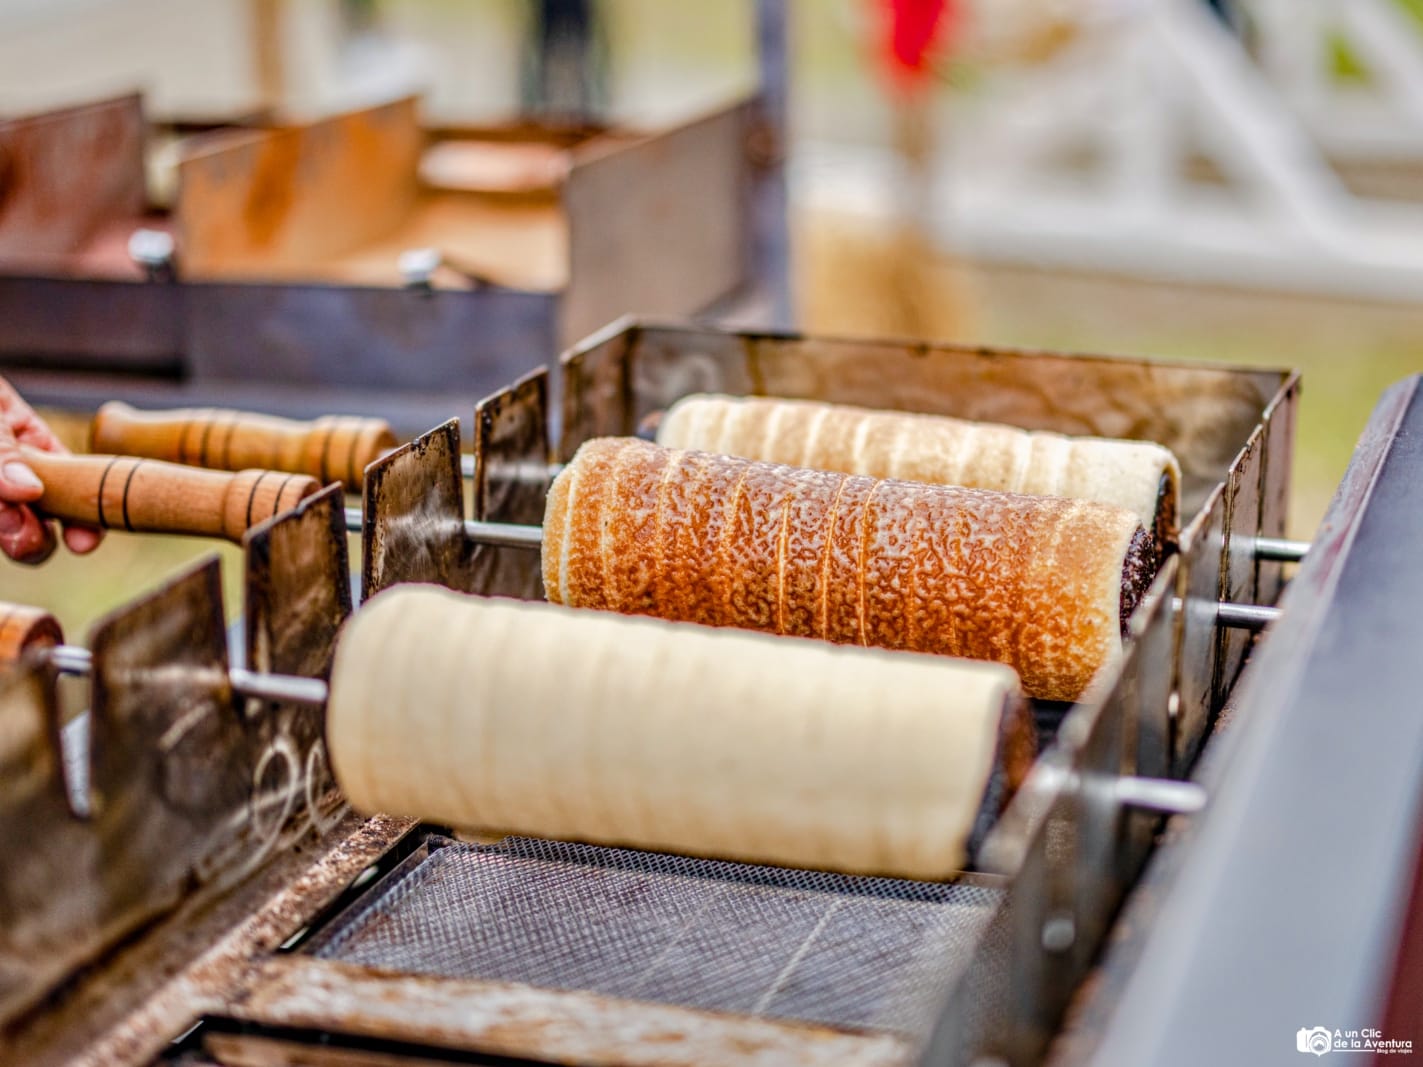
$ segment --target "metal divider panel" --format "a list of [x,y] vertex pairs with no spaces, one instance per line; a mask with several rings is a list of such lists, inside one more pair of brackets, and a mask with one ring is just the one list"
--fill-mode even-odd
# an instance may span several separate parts
[[564,343],[573,343],[627,310],[669,315],[693,313],[748,281],[752,218],[749,199],[751,178],[746,146],[754,105],[743,102],[629,144],[613,142],[600,152],[595,142],[577,155],[562,192],[569,228],[569,279],[559,335]]
[[[1227,602],[1247,604],[1259,603],[1255,541],[1261,530],[1262,506],[1260,491],[1268,426],[1261,425],[1232,466],[1226,485],[1225,559],[1222,575],[1222,599]],[[1222,628],[1220,664],[1216,676],[1212,705],[1213,710],[1222,707],[1255,638],[1251,631],[1235,628]]]
[[[1299,376],[1295,373],[1266,411],[1266,437],[1261,469],[1261,536],[1284,537],[1287,531],[1294,441],[1300,386]],[[1276,604],[1284,585],[1284,563],[1261,561],[1257,565],[1257,588],[1260,604]]]
[[5,159],[5,180],[0,185],[0,259],[23,262],[50,260],[49,267],[64,273],[64,257],[77,251],[107,224],[141,215],[146,201],[143,153],[145,128],[140,96],[136,94],[0,122],[0,158]]
[[30,1005],[83,954],[83,946],[75,943],[74,930],[81,928],[88,908],[88,894],[75,885],[70,868],[73,861],[69,849],[82,825],[72,816],[67,798],[56,728],[58,719],[53,676],[46,668],[20,662],[0,674],[0,840],[5,843],[6,861],[0,864],[0,1023]]
[[[474,416],[474,449],[473,510],[476,520],[532,525],[541,525],[550,481],[549,468],[552,458],[548,435],[548,370],[540,369],[477,404]],[[473,592],[534,600],[543,599],[540,553],[526,549],[502,548],[475,544],[473,548]]]
[[466,592],[472,589],[471,551],[464,532],[464,494],[460,465],[460,432],[458,419],[452,419],[376,461],[367,468],[364,485],[362,598],[367,599],[386,587],[403,582],[435,583]]
[[596,337],[563,357],[565,456],[588,436],[632,433],[640,421],[692,392],[707,391],[792,397],[1005,423],[1029,429],[1156,441],[1173,450],[1182,466],[1184,521],[1199,511],[1212,489],[1224,480],[1231,463],[1286,380],[1286,372],[1220,368],[1024,350],[728,332],[637,323]]
[[601,436],[625,436],[633,433],[628,366],[629,351],[641,331],[641,327],[624,318],[560,357],[559,374],[560,431],[557,458],[566,463],[585,440]]
[[[246,566],[246,666],[258,672],[328,678],[339,629],[352,610],[343,487],[334,484],[248,532],[244,539]],[[253,831],[277,845],[278,841],[303,834],[309,826],[327,827],[341,805],[325,750],[322,712],[312,707],[251,701],[247,715],[259,749],[254,808],[262,816]]]
[[1181,599],[1176,652],[1178,706],[1175,717],[1172,764],[1172,776],[1185,776],[1200,749],[1211,717],[1222,641],[1217,617],[1222,588],[1222,569],[1225,546],[1225,493],[1223,485],[1211,494],[1204,508],[1182,535],[1179,556],[1181,563],[1177,583],[1177,596]]
[[99,622],[91,635],[93,666],[90,741],[93,824],[97,846],[86,874],[102,887],[105,909],[119,922],[132,922],[174,902],[194,875],[204,878],[223,868],[233,851],[243,851],[254,755],[228,683],[227,637],[222,612],[220,561],[214,556]]
[[93,673],[88,745],[90,797],[85,818],[71,811],[61,777],[56,710],[49,677],[33,672],[0,684],[0,829],[13,854],[0,873],[0,1015],[22,1009],[53,983],[148,920],[174,907],[195,882],[235,879],[246,869],[241,860],[260,850],[251,833],[254,751],[229,689],[219,561],[213,557],[102,620],[92,633]]
[[268,274],[282,267],[303,266],[362,244],[395,228],[414,204],[417,193],[416,167],[424,138],[417,121],[417,98],[411,97],[298,126],[230,134],[207,147],[190,152],[180,164],[179,198],[174,213],[184,233],[184,266],[196,279]]

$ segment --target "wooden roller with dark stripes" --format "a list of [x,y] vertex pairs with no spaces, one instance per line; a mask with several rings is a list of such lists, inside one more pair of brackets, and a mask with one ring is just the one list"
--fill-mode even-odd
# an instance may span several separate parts
[[381,419],[356,416],[329,416],[303,421],[225,409],[202,408],[142,412],[120,402],[109,402],[101,407],[91,422],[91,446],[94,452],[131,455],[220,470],[237,471],[257,468],[302,473],[318,479],[323,485],[338,480],[350,491],[360,491],[365,467],[398,444],[390,424]]
[[290,508],[321,488],[321,483],[309,475],[270,470],[246,470],[230,473],[126,456],[53,454],[22,446],[22,457],[44,484],[44,495],[31,506],[48,517],[94,524],[108,529],[221,537],[240,543],[246,530]]

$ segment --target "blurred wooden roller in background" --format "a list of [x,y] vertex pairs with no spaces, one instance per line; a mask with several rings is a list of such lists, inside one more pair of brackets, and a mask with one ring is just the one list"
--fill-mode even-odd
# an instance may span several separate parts
[[108,402],[99,409],[91,423],[91,449],[96,452],[135,455],[214,469],[233,471],[262,468],[306,474],[325,484],[340,480],[349,491],[360,491],[365,467],[398,444],[394,432],[385,420],[355,416],[328,416],[306,422],[224,409],[176,409],[153,412],[140,411],[120,402]]
[[801,400],[697,394],[678,400],[658,422],[656,442],[667,447],[715,452],[789,465],[883,478],[1089,500],[1131,510],[1162,546],[1176,535],[1180,471],[1172,452],[1156,443],[1063,435],[933,415],[873,410]]
[[556,603],[881,647],[997,661],[1016,669],[1029,696],[1074,701],[1120,654],[1127,619],[1155,571],[1152,540],[1131,511],[1096,503],[866,478],[661,447],[633,438],[602,438],[584,443],[550,489],[544,520],[542,565],[546,598]]
[[356,809],[414,816],[449,825],[774,864],[918,878],[944,878],[961,869],[970,835],[999,811],[1033,759],[1033,731],[1011,671],[1000,666],[873,650],[836,648],[817,642],[463,595],[429,586],[405,586],[381,593],[352,617],[339,644],[332,675],[326,727],[334,773]]
[[51,614],[35,607],[0,601],[0,667],[16,662],[29,650],[60,645],[63,640],[62,630],[58,622]]

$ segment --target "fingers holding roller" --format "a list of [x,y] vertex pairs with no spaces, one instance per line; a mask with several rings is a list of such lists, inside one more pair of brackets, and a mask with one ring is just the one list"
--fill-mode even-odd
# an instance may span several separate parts
[[[19,448],[21,444],[62,455],[68,451],[44,423],[7,382],[0,378],[0,552],[20,562],[41,563],[51,555],[57,545],[52,524],[40,517],[30,505],[43,495],[43,482],[22,458]],[[102,538],[100,532],[85,524],[67,523],[63,527],[65,543],[71,551],[81,554],[92,551]]]

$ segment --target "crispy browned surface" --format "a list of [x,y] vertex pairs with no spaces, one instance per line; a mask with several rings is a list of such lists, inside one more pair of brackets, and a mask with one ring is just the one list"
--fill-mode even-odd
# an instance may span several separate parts
[[555,485],[545,523],[546,594],[554,602],[874,646],[997,661],[1016,668],[1029,695],[1056,700],[1073,700],[1120,648],[1120,608],[1124,558],[1139,524],[1126,510],[1076,501],[870,479],[699,453],[668,450],[634,439],[600,439],[584,444]]

